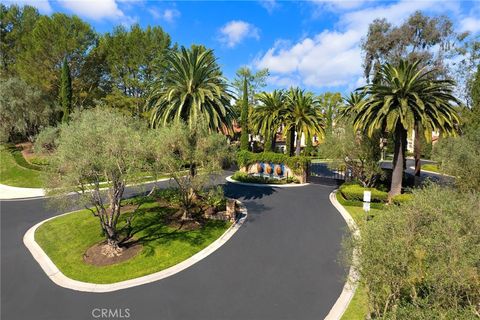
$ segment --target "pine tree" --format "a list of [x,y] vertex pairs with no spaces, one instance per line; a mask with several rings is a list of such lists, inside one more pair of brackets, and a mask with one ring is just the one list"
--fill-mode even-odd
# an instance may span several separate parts
[[72,88],[70,70],[66,59],[65,57],[62,66],[61,81],[59,98],[61,107],[63,111],[62,122],[66,123],[69,119],[69,116],[72,110]]
[[241,125],[242,129],[240,142],[240,146],[241,150],[248,150],[249,146],[248,125],[248,95],[247,82],[247,78],[245,75],[243,86],[243,98],[242,102],[241,119]]

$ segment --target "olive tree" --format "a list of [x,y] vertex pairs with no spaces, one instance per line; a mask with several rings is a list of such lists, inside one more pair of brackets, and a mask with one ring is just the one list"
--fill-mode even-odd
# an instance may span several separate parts
[[[143,127],[132,119],[116,111],[105,109],[96,108],[73,114],[71,122],[62,125],[57,142],[57,147],[52,156],[49,172],[45,185],[49,194],[54,194],[76,193],[78,203],[86,207],[97,218],[104,233],[112,254],[119,254],[122,250],[121,245],[124,240],[117,227],[121,213],[121,203],[127,183],[133,183],[139,180],[139,173],[145,170],[147,163],[143,137],[145,136]],[[72,202],[70,197],[55,197],[63,202]]]
[[209,130],[203,121],[199,121],[191,128],[183,123],[175,123],[158,129],[151,134],[150,140],[149,153],[151,151],[152,167],[154,175],[163,174],[167,173],[177,186],[181,196],[180,198],[183,212],[182,219],[192,219],[192,210],[195,206],[195,202],[201,192],[222,168],[222,162],[226,158],[229,147],[225,136]]

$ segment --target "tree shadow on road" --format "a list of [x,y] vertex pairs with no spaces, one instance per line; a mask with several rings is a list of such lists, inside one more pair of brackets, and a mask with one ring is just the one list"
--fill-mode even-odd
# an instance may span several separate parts
[[273,193],[277,192],[274,187],[270,187],[264,186],[266,187],[249,186],[231,183],[225,183],[224,186],[224,191],[226,196],[232,198],[249,200],[260,199],[266,196],[272,195]]

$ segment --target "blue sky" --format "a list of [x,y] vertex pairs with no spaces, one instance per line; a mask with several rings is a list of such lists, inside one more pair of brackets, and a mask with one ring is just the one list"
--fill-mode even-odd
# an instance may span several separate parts
[[214,49],[226,76],[231,79],[240,66],[247,65],[256,70],[267,66],[271,72],[268,89],[298,85],[318,93],[326,91],[338,91],[345,92],[363,84],[361,64],[362,56],[359,45],[361,38],[365,36],[368,24],[376,18],[384,17],[394,24],[400,24],[413,12],[420,10],[429,15],[448,15],[454,22],[456,31],[469,31],[474,35],[480,35],[480,1],[405,0],[395,1],[356,0],[280,1],[276,0],[254,1],[175,1],[118,0],[0,0],[2,2],[34,5],[44,14],[59,12],[77,15],[92,24],[97,32],[109,32],[117,24],[159,25],[171,35],[173,40],[181,45],[202,44]]

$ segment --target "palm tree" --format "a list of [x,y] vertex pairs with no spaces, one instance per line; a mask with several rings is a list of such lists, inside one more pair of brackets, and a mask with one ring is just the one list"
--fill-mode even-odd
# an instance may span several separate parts
[[280,113],[280,116],[285,126],[285,133],[289,132],[293,128],[296,133],[296,149],[295,154],[300,156],[301,146],[301,138],[303,133],[307,139],[307,137],[312,137],[315,135],[319,135],[323,137],[325,133],[324,129],[325,125],[321,111],[319,107],[318,101],[311,92],[306,92],[298,88],[291,88],[286,96],[286,102],[285,106]]
[[407,136],[407,131],[413,128],[416,124],[421,126],[427,134],[435,130],[440,130],[444,133],[455,134],[459,119],[454,106],[460,103],[453,95],[454,80],[431,80],[431,71],[426,72],[424,68],[418,69],[419,61],[412,63],[402,60],[397,67],[387,63],[381,67],[378,74],[378,80],[359,89],[367,95],[366,102],[358,104],[355,110],[354,127],[365,132],[370,136],[377,130],[392,132],[394,136],[394,153],[392,178],[389,198],[401,193]]
[[199,119],[204,119],[210,129],[215,130],[226,128],[231,128],[233,117],[233,112],[230,106],[230,102],[233,98],[226,81],[223,77],[212,50],[208,50],[200,46],[192,46],[191,50],[182,47],[180,51],[171,53],[167,57],[168,70],[163,80],[155,84],[147,101],[147,107],[151,112],[151,122],[152,126],[164,125],[169,122],[176,121],[185,121],[191,128]]
[[285,93],[281,90],[274,90],[272,93],[262,92],[256,96],[257,99],[261,104],[253,109],[252,119],[254,130],[259,133],[265,138],[264,149],[267,151],[274,151],[276,132],[281,124],[280,113],[285,103]]

